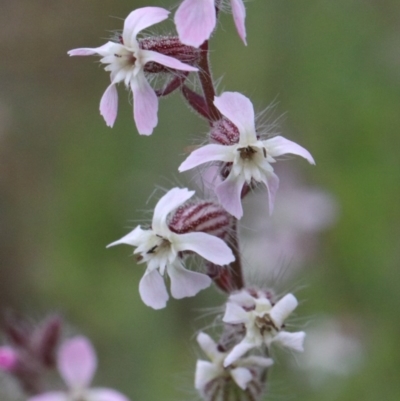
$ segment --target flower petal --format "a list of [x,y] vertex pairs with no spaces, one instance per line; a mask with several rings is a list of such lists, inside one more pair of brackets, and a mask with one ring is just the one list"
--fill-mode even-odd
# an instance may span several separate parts
[[239,367],[232,369],[230,373],[233,379],[240,388],[244,390],[247,388],[247,384],[251,381],[253,377],[249,369],[242,367]]
[[115,84],[110,84],[102,96],[100,103],[100,113],[103,117],[105,121],[107,126],[113,127],[115,120],[117,116],[118,106],[118,93]]
[[257,139],[254,122],[254,111],[253,106],[249,99],[243,95],[237,92],[224,92],[218,97],[216,96],[214,100],[214,104],[222,114],[230,120],[238,129],[240,133],[240,139],[239,143],[245,145],[256,142]]
[[86,393],[87,395],[87,401],[129,401],[129,399],[124,395],[115,390],[106,388],[94,388],[96,389],[91,389]]
[[146,305],[155,309],[161,309],[165,307],[169,296],[167,292],[164,280],[160,273],[156,269],[151,271],[147,270],[144,275],[140,281],[139,286],[139,292],[142,300]]
[[192,233],[180,234],[175,235],[174,245],[178,251],[193,251],[205,259],[219,266],[227,265],[235,260],[235,258],[229,246],[221,239],[215,236],[201,232],[190,232]]
[[110,41],[99,47],[95,48],[82,48],[72,49],[66,53],[70,56],[86,56],[93,55],[97,54],[104,57],[105,56],[112,54],[112,48],[115,47],[116,43],[111,41]]
[[210,362],[202,360],[198,360],[196,364],[195,377],[195,388],[199,391],[203,391],[207,385],[209,383],[216,378],[220,376],[224,372],[221,368]]
[[247,45],[246,38],[246,31],[245,24],[246,10],[242,0],[231,0],[231,4],[232,12],[237,31],[244,44]]
[[229,302],[232,302],[242,307],[245,307],[249,308],[254,307],[255,303],[255,299],[246,291],[241,291],[234,293],[229,296]]
[[224,362],[224,367],[226,367],[230,365],[241,357],[247,352],[251,349],[255,347],[255,344],[248,342],[244,339],[243,341],[236,345],[231,351],[225,359]]
[[79,388],[84,388],[89,386],[95,372],[97,365],[97,360],[94,348],[88,339],[82,336],[78,336],[64,342],[59,351],[57,360],[58,364],[58,369],[62,377],[70,389]]
[[245,182],[243,175],[235,176],[231,172],[227,178],[221,184],[217,186],[215,191],[221,205],[231,214],[239,220],[243,216],[243,210],[241,200],[241,194],[243,186]]
[[143,72],[144,71],[139,71],[135,77],[131,81],[131,88],[133,93],[134,111],[134,119],[140,135],[151,135],[155,126],[157,125],[158,121],[157,112],[158,114],[158,99],[154,91],[148,82]]
[[192,152],[183,163],[179,166],[178,170],[181,172],[186,171],[205,163],[213,161],[232,162],[234,158],[234,155],[232,150],[233,146],[227,146],[216,144],[208,144]]
[[49,392],[42,394],[38,395],[28,398],[28,400],[26,401],[68,401],[69,397],[67,393],[61,392]]
[[314,160],[310,153],[304,148],[296,143],[289,140],[281,136],[276,136],[267,140],[263,141],[265,148],[266,146],[267,153],[273,157],[277,157],[287,153],[292,154],[300,156],[304,158],[311,164],[315,164]]
[[152,221],[152,227],[155,232],[164,231],[166,224],[166,220],[169,213],[178,207],[192,197],[195,193],[195,191],[190,191],[186,188],[173,188],[160,198],[155,208]]
[[168,56],[155,51],[147,50],[141,50],[141,60],[144,64],[151,61],[165,66],[174,69],[186,71],[198,71],[198,68],[189,65],[184,63],[173,57]]
[[299,352],[303,352],[304,350],[303,343],[304,345],[305,333],[303,332],[298,332],[292,333],[284,331],[281,331],[273,338],[272,343],[277,343],[282,346],[292,349]]
[[220,354],[219,350],[218,352],[218,347],[214,340],[207,334],[203,332],[201,332],[197,335],[196,339],[200,347],[203,351],[209,358],[211,360],[213,360],[215,356]]
[[134,246],[138,246],[141,242],[140,240],[142,237],[145,230],[142,230],[140,226],[137,226],[135,229],[120,239],[108,245],[107,244],[107,248],[117,245],[121,244],[125,244]]
[[267,177],[263,177],[263,181],[267,188],[268,193],[269,209],[269,214],[271,215],[273,211],[274,207],[276,194],[279,187],[279,179],[275,173],[268,173]]
[[167,271],[170,278],[171,284],[171,294],[174,298],[179,299],[186,297],[190,297],[196,295],[200,291],[207,288],[211,285],[212,281],[207,275],[201,273],[190,271],[184,268],[179,264],[167,265]]
[[233,324],[240,324],[244,323],[248,321],[248,315],[246,311],[241,307],[236,304],[229,302],[226,304],[226,308],[225,313],[222,320],[226,323]]
[[297,299],[291,294],[287,294],[276,303],[271,310],[269,314],[273,321],[275,322],[276,326],[281,327],[288,316],[295,310],[298,305]]
[[243,366],[249,366],[249,367],[253,366],[268,367],[272,366],[274,362],[273,359],[254,355],[244,358],[240,359],[240,364]]
[[125,20],[124,24],[123,33],[123,39],[124,43],[127,47],[131,47],[134,42],[135,44],[137,34],[141,31],[168,18],[169,12],[168,10],[158,7],[144,7],[135,10],[131,12]]
[[198,47],[211,36],[216,24],[216,19],[215,0],[184,0],[176,11],[174,19],[180,41],[187,45]]

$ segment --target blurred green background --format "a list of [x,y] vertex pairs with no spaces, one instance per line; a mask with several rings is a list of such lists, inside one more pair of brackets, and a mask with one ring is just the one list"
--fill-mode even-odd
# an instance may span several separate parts
[[[121,87],[119,114],[114,129],[107,128],[98,112],[98,103],[110,79],[94,58],[69,58],[65,53],[71,48],[100,46],[134,8],[149,5],[176,7],[176,0],[133,1],[89,0],[1,0],[0,5],[0,305],[3,310],[13,309],[37,318],[54,311],[62,313],[71,324],[70,332],[82,332],[92,339],[100,355],[100,367],[95,383],[120,389],[133,400],[193,400],[192,376],[198,351],[192,334],[210,321],[198,318],[200,308],[218,305],[222,299],[211,289],[188,301],[170,301],[166,310],[153,311],[140,301],[137,288],[144,266],[136,267],[128,246],[106,250],[104,246],[125,234],[155,202],[145,205],[156,184],[166,187],[190,182],[188,177],[178,177],[177,168],[183,158],[183,149],[207,132],[207,125],[184,105],[178,93],[160,102],[159,125],[151,137],[139,137],[133,123],[127,94]],[[301,281],[308,286],[297,295],[305,301],[297,311],[300,318],[324,314],[355,317],[361,329],[365,355],[362,366],[348,378],[331,377],[322,387],[310,386],[304,373],[292,369],[286,357],[272,370],[270,399],[295,396],[299,400],[400,400],[400,321],[399,317],[400,195],[400,2],[396,0],[258,0],[247,2],[248,47],[244,47],[235,31],[231,16],[224,14],[211,42],[213,73],[216,78],[224,76],[219,89],[240,91],[250,97],[259,111],[275,100],[278,115],[288,111],[281,123],[281,133],[309,148],[317,163],[316,169],[296,160],[287,163],[304,168],[307,183],[329,189],[340,202],[341,216],[337,226],[323,236],[319,260],[302,274]],[[173,26],[166,24],[160,32],[172,32]]]

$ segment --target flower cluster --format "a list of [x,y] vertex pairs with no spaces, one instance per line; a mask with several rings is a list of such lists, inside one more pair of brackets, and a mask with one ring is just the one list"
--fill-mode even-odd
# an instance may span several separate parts
[[[233,390],[232,399],[242,400],[240,390],[250,399],[259,399],[265,387],[265,371],[273,362],[269,355],[272,344],[279,344],[292,350],[302,351],[305,332],[286,332],[284,322],[297,306],[297,299],[290,293],[277,300],[269,290],[251,290],[251,283],[245,283],[239,243],[238,222],[244,214],[242,199],[260,184],[267,188],[269,213],[273,212],[279,180],[272,165],[287,154],[299,156],[314,164],[314,159],[305,148],[290,140],[258,129],[253,105],[247,97],[237,92],[216,93],[209,66],[208,41],[217,24],[219,14],[224,5],[222,0],[184,0],[177,9],[174,19],[178,36],[138,36],[142,30],[167,19],[169,11],[156,7],[146,7],[135,10],[126,18],[122,34],[117,42],[111,41],[100,47],[70,50],[70,56],[100,54],[100,61],[111,74],[111,82],[100,103],[100,111],[108,126],[113,126],[117,112],[117,99],[116,84],[122,82],[133,92],[134,117],[139,134],[150,135],[157,124],[158,98],[179,89],[189,105],[209,122],[210,130],[206,144],[195,149],[178,167],[180,173],[199,167],[203,186],[207,188],[205,201],[194,196],[194,192],[184,188],[174,188],[166,192],[156,204],[150,226],[138,226],[125,236],[109,245],[127,244],[133,246],[138,264],[146,264],[146,270],[139,284],[139,293],[144,303],[155,309],[165,308],[169,296],[164,279],[169,278],[171,296],[178,299],[195,295],[213,282],[229,295],[222,321],[224,329],[219,341],[215,342],[208,334],[200,332],[196,339],[210,361],[198,360],[196,369],[195,386],[205,400],[231,399],[227,394]],[[242,0],[230,0],[229,5],[240,37],[246,45],[245,8]],[[161,91],[150,86],[148,76],[162,74],[171,78]],[[195,255],[207,268],[201,272],[201,264],[196,264],[198,272],[188,268],[188,260]],[[203,90],[199,92],[188,86],[185,81],[191,72]]]
[[[222,320],[227,329],[221,338],[220,343],[216,344],[207,334],[200,333],[197,338],[199,345],[210,360],[210,362],[201,360],[197,361],[195,384],[197,389],[209,399],[219,391],[219,387],[227,387],[227,377],[231,384],[235,384],[242,390],[251,391],[264,388],[265,381],[261,372],[273,365],[273,360],[269,358],[271,345],[276,344],[297,351],[303,351],[305,332],[288,332],[284,330],[284,322],[298,305],[296,298],[291,294],[286,295],[274,303],[272,295],[269,291],[248,289],[231,294],[228,299],[224,316]],[[250,351],[257,351],[258,355],[245,355]]]
[[[245,212],[241,201],[258,186],[265,186],[268,194],[269,215],[273,212],[279,179],[272,166],[282,155],[298,155],[314,165],[314,159],[304,147],[280,135],[274,135],[257,127],[254,108],[250,99],[238,92],[217,93],[211,74],[208,41],[217,25],[219,14],[225,5],[223,0],[184,0],[177,8],[174,20],[178,34],[168,36],[153,34],[144,36],[143,31],[168,19],[170,11],[159,7],[144,7],[132,11],[125,20],[122,33],[100,47],[75,49],[68,52],[70,56],[98,55],[111,80],[100,101],[100,112],[108,126],[113,127],[118,111],[117,85],[122,82],[133,95],[133,116],[139,135],[151,135],[158,122],[158,99],[174,91],[180,91],[188,105],[208,122],[209,132],[203,144],[194,150],[177,168],[180,173],[200,167],[199,175],[208,192],[195,197],[195,191],[176,187],[165,192],[156,204],[150,225],[139,225],[123,237],[107,246],[125,244],[133,246],[138,263],[147,266],[139,285],[139,293],[144,304],[155,309],[165,308],[169,297],[166,281],[170,284],[170,295],[177,299],[193,296],[213,283],[227,296],[224,315],[220,317],[222,333],[217,341],[203,331],[198,334],[197,341],[209,360],[197,360],[194,385],[204,400],[225,401],[260,400],[266,387],[266,370],[272,366],[271,349],[275,344],[296,351],[302,351],[305,333],[286,331],[285,321],[298,305],[297,299],[290,293],[279,298],[264,288],[254,289],[252,283],[246,280],[241,255],[239,224]],[[129,401],[125,396],[115,390],[89,387],[97,366],[97,359],[91,343],[83,336],[64,341],[56,353],[60,335],[60,322],[54,318],[35,330],[24,330],[12,325],[9,330],[10,344],[0,348],[0,369],[17,377],[30,397],[28,401]],[[41,385],[41,372],[56,367],[67,386],[67,391],[46,391]],[[242,0],[229,0],[229,4],[240,39],[246,44],[245,8]],[[163,77],[163,86],[156,88],[154,77]],[[194,258],[198,261],[194,264],[189,261]]]

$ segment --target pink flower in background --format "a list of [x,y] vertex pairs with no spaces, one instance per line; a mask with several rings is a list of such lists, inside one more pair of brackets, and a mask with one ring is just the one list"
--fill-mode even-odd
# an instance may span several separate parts
[[231,250],[223,240],[215,236],[202,232],[193,232],[178,234],[172,231],[168,225],[168,218],[171,212],[176,209],[194,195],[194,191],[178,188],[173,188],[160,199],[155,208],[151,228],[143,230],[139,225],[134,230],[119,240],[109,245],[127,244],[137,247],[133,254],[140,254],[140,263],[147,263],[147,269],[139,285],[139,291],[142,299],[145,304],[155,309],[164,308],[169,297],[166,288],[163,277],[167,273],[171,282],[171,293],[173,297],[178,299],[195,295],[201,290],[206,288],[211,284],[211,280],[207,275],[185,269],[182,262],[179,252],[190,251],[217,265],[226,265],[235,260]]
[[95,352],[89,340],[84,337],[75,337],[64,342],[60,348],[57,359],[58,370],[68,388],[68,392],[54,391],[49,392],[29,398],[28,401],[69,401],[73,400],[108,401],[129,401],[129,399],[122,394],[112,389],[104,388],[90,388],[90,384],[94,375],[97,365],[97,360]]
[[[216,25],[216,0],[184,0],[179,7],[175,15],[175,22],[180,40],[185,44],[196,47],[199,47],[204,41],[209,39]],[[239,36],[246,45],[246,39],[245,18],[246,14],[245,7],[242,0],[230,0],[234,20]]]
[[0,370],[8,372],[12,371],[14,369],[18,362],[18,356],[17,354],[12,347],[7,346],[3,346],[1,347],[0,348]]
[[127,88],[131,89],[133,93],[134,113],[134,119],[139,133],[143,135],[150,135],[158,121],[158,99],[155,92],[150,85],[145,76],[144,71],[145,64],[149,62],[155,62],[169,68],[187,71],[197,71],[197,68],[185,64],[174,58],[154,51],[141,49],[136,37],[139,32],[168,18],[169,11],[158,7],[144,7],[131,12],[125,20],[122,35],[122,43],[109,42],[97,48],[80,48],[71,50],[67,53],[71,56],[84,56],[97,54],[101,56],[100,62],[107,65],[104,70],[111,72],[111,83],[106,90],[100,102],[100,112],[108,126],[112,127],[116,119],[118,106],[118,97],[116,84],[123,82]]
[[293,171],[293,164],[287,170],[287,164],[279,164],[276,172],[281,180],[281,185],[277,194],[274,212],[266,222],[259,217],[268,214],[268,207],[262,198],[255,196],[246,198],[246,213],[242,220],[240,235],[242,254],[248,268],[244,270],[249,283],[255,278],[272,280],[277,279],[282,283],[299,273],[304,268],[312,268],[316,259],[319,255],[319,246],[320,234],[330,228],[337,222],[339,215],[339,207],[337,199],[331,194],[321,188],[304,185],[297,171]]
[[218,110],[236,126],[239,131],[239,142],[233,145],[208,144],[192,152],[186,160],[179,167],[180,172],[188,170],[208,162],[219,161],[232,164],[229,175],[223,182],[216,186],[216,194],[222,206],[239,220],[243,214],[241,199],[242,190],[245,183],[250,184],[254,181],[258,183],[262,182],[266,185],[269,196],[269,210],[272,214],[275,197],[279,184],[279,180],[270,164],[276,162],[275,158],[288,153],[298,155],[308,160],[310,164],[315,164],[314,160],[309,152],[299,145],[281,136],[276,136],[266,140],[260,140],[257,135],[254,123],[254,109],[249,99],[237,92],[226,92],[215,98],[214,103]]
[[267,297],[253,298],[246,290],[230,295],[222,322],[235,325],[240,324],[244,324],[246,329],[246,334],[242,341],[231,350],[224,362],[224,366],[229,366],[240,358],[247,352],[256,347],[260,347],[264,344],[268,347],[273,343],[279,344],[287,348],[298,351],[303,351],[303,345],[305,334],[304,332],[298,332],[292,333],[282,330],[285,321],[290,314],[294,311],[298,304],[296,298],[291,294],[286,295],[273,305]]

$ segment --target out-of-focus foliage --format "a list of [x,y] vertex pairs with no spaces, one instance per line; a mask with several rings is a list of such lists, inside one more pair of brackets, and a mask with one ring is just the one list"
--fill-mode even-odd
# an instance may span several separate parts
[[[177,168],[184,157],[184,149],[207,133],[207,125],[189,111],[178,94],[160,102],[159,125],[151,137],[140,137],[135,130],[127,94],[121,90],[119,117],[113,130],[107,128],[98,113],[98,103],[109,79],[94,59],[68,58],[66,51],[81,46],[100,46],[113,30],[122,28],[122,19],[134,8],[149,5],[146,1],[42,0],[3,1],[0,6],[0,259],[0,306],[39,317],[50,311],[61,311],[71,324],[70,333],[83,332],[95,343],[101,362],[97,383],[120,389],[134,400],[193,400],[193,373],[197,352],[193,333],[211,320],[194,320],[200,313],[193,308],[219,305],[222,299],[211,288],[194,299],[170,302],[166,310],[154,311],[142,304],[136,290],[144,267],[136,266],[129,247],[105,250],[105,245],[127,233],[156,201],[153,197],[146,206],[155,184],[168,188],[175,184],[190,185],[188,176],[178,176]],[[296,395],[298,400],[397,401],[400,393],[398,341],[400,337],[399,307],[400,171],[400,2],[393,0],[255,0],[247,3],[248,47],[244,47],[237,36],[230,16],[222,15],[218,31],[211,42],[213,71],[216,78],[223,76],[219,89],[239,91],[250,97],[260,111],[275,100],[277,116],[287,112],[281,120],[281,134],[309,148],[317,163],[315,169],[298,160],[287,161],[289,167],[304,170],[306,183],[330,191],[340,204],[340,217],[336,226],[322,235],[318,260],[300,274],[299,284],[307,286],[295,294],[305,301],[298,309],[299,326],[323,313],[357,325],[365,354],[361,364],[347,376],[333,375],[320,386],[312,386],[307,373],[296,369],[280,355],[271,375],[270,398]],[[171,7],[178,3],[171,0],[154,0],[151,5]],[[168,24],[160,32],[172,32],[173,24]]]

